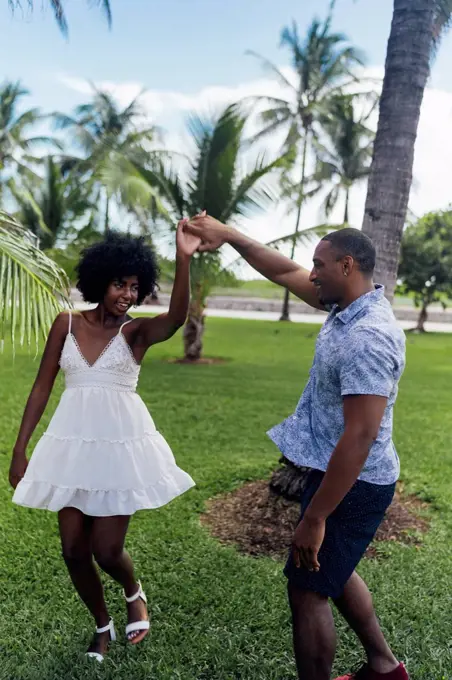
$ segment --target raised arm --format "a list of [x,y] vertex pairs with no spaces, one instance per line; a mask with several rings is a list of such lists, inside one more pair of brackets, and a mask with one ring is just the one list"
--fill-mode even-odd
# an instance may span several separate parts
[[199,247],[200,252],[216,250],[227,242],[257,271],[268,279],[281,286],[288,289],[294,294],[311,306],[318,309],[325,309],[318,298],[315,287],[309,280],[310,273],[292,260],[286,257],[274,249],[264,245],[246,236],[237,230],[227,226],[212,217],[201,215],[193,218],[183,227],[186,231],[201,238],[203,244]]
[[27,465],[26,450],[29,442],[46,408],[59,368],[59,361],[68,328],[68,317],[67,313],[62,313],[56,319],[50,331],[44,351],[39,370],[26,405],[12,457],[9,475],[10,484],[15,488],[24,475]]
[[199,238],[183,231],[184,220],[178,224],[176,239],[176,267],[175,278],[168,312],[156,317],[143,319],[140,326],[140,338],[139,342],[146,349],[150,346],[164,341],[170,338],[185,322],[187,315],[190,297],[190,262],[193,255],[197,250],[201,242]]

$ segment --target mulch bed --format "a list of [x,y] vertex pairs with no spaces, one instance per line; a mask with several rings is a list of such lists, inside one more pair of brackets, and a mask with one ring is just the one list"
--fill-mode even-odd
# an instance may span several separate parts
[[[200,519],[209,529],[212,535],[227,544],[235,544],[240,552],[255,556],[270,556],[276,558],[286,558],[294,530],[299,519],[299,504],[284,499],[271,492],[267,481],[250,482],[232,492],[208,501],[206,512]],[[377,542],[390,541],[411,545],[420,545],[420,535],[428,530],[428,521],[419,515],[419,511],[427,506],[416,498],[403,494],[403,488],[399,484],[394,501],[388,510],[387,514],[377,533],[375,540],[366,553],[366,557],[375,558],[378,553]]]

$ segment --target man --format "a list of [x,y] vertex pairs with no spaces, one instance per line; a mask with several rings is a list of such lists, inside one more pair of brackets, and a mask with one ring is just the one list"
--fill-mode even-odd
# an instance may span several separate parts
[[314,361],[308,383],[294,414],[268,433],[285,457],[297,465],[312,468],[302,502],[302,518],[294,534],[292,550],[285,568],[292,616],[294,650],[300,680],[330,680],[336,647],[336,634],[329,599],[333,601],[360,640],[367,655],[367,663],[354,674],[343,676],[341,680],[408,680],[408,675],[403,665],[397,661],[385,640],[373,608],[370,592],[355,570],[392,500],[399,473],[399,462],[392,440],[393,408],[405,362],[405,336],[398,326],[382,287],[374,285],[372,278],[375,262],[375,250],[370,239],[357,230],[347,228],[326,236],[316,248],[311,274],[291,260],[203,213],[192,219],[185,229],[203,239],[199,251],[212,251],[228,243],[263,276],[288,289],[313,307],[331,312],[318,336]]

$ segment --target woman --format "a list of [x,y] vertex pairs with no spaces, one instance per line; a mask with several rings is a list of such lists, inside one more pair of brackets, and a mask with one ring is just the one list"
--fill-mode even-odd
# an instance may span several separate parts
[[[57,511],[64,559],[77,592],[95,619],[96,630],[87,655],[102,662],[108,646],[116,637],[94,561],[123,587],[128,613],[127,638],[133,644],[140,642],[148,632],[149,624],[145,594],[135,576],[131,558],[123,548],[130,517],[138,510],[160,507],[195,485],[190,476],[178,468],[168,444],[158,432],[146,407],[135,391],[143,357],[150,346],[168,339],[184,324],[188,308],[190,259],[200,244],[199,238],[183,232],[181,221],[176,235],[176,274],[168,313],[152,318],[130,318],[127,314],[131,307],[140,304],[156,287],[157,267],[154,253],[140,238],[113,234],[85,251],[78,267],[78,287],[86,302],[98,304],[95,308],[80,314],[61,313],[55,321],[49,335],[38,374],[27,403],[11,462],[10,481],[15,490],[13,501],[20,505]],[[26,454],[27,445],[45,409],[60,367],[65,374],[66,388],[50,425],[38,444],[28,466]]]

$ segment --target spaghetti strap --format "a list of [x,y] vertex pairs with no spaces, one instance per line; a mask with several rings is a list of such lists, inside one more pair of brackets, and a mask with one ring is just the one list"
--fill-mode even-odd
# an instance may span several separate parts
[[125,326],[133,321],[135,319],[129,319],[129,320],[123,323],[120,328],[118,332],[118,335],[121,334],[124,327]]
[[68,330],[68,334],[71,334],[72,322],[72,313],[70,309],[69,311],[69,319]]

